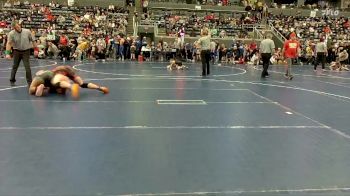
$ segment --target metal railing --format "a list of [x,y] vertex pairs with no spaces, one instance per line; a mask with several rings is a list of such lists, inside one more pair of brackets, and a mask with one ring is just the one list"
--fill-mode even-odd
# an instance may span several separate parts
[[256,38],[259,39],[264,39],[264,36],[256,26],[253,30],[254,34],[255,36],[256,34]]
[[158,36],[158,25],[154,25],[154,35],[157,36]]
[[276,36],[282,43],[286,40],[287,40],[273,25],[270,21],[269,24],[269,26],[271,30],[272,33],[276,35]]
[[133,31],[133,36],[136,37],[138,33],[138,27],[137,29],[138,23],[136,20],[135,16],[133,16],[133,27],[134,33]]

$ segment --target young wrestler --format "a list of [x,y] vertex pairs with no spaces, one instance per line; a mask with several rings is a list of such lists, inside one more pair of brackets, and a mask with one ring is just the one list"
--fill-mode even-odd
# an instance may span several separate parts
[[187,67],[184,65],[183,65],[181,61],[177,61],[173,59],[170,60],[170,65],[167,66],[167,69],[172,70],[181,70],[188,69],[188,67]]
[[[101,87],[93,83],[84,83],[84,82],[81,77],[76,74],[72,67],[68,66],[58,66],[52,70],[55,74],[51,81],[51,84],[55,87],[64,92],[68,89],[70,89],[72,94],[72,97],[77,98],[79,97],[79,86],[82,88],[86,88],[99,90],[105,94],[109,93],[109,89],[106,87]],[[74,82],[74,84],[71,84],[70,80]]]
[[46,92],[46,91],[44,92],[45,89],[49,90],[51,87],[51,80],[54,76],[54,72],[48,70],[44,71],[45,70],[41,70],[37,72],[36,75],[30,85],[29,90],[29,94],[37,96],[43,96]]

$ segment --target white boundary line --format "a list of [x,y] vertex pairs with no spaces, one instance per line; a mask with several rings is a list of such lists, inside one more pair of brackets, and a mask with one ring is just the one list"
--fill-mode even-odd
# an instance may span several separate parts
[[104,126],[106,127],[93,126],[79,127],[81,126],[74,127],[76,126],[58,127],[0,127],[0,130],[79,130],[100,129],[98,130],[107,129],[327,129],[327,127],[321,126],[142,126],[136,125],[134,126]]
[[[0,79],[5,78],[5,79],[9,79],[11,77],[0,77]],[[21,78],[22,79],[26,77],[15,77],[17,78]]]
[[[333,75],[329,75],[323,74],[325,75],[307,75],[294,73],[292,74],[296,76],[311,77],[322,78],[326,78],[339,79],[350,80],[350,78],[346,77],[335,76]],[[273,70],[269,70],[269,72],[273,73],[284,74],[284,72],[277,71]],[[262,69],[255,67],[252,68],[259,71],[262,71]]]
[[[306,92],[310,92],[322,95],[334,96],[335,97],[342,98],[350,100],[350,97],[343,96],[325,92],[307,89],[296,87],[290,87],[286,86],[269,84],[256,82],[235,81],[226,80],[208,79],[204,79],[207,81],[225,82],[230,83],[252,84],[257,85],[263,85],[275,87],[286,88],[290,89],[306,91]],[[304,117],[313,121],[321,125],[326,127],[333,132],[344,137],[348,139],[350,139],[350,136],[340,131],[327,126],[304,115],[303,114]],[[14,88],[20,88],[18,87],[12,87],[10,88],[0,89],[0,91],[8,90]],[[188,80],[195,80],[197,79],[191,78]],[[295,113],[301,115],[300,113],[293,111]],[[203,81],[203,79],[202,79],[198,79],[196,80]],[[292,111],[290,108],[286,108],[288,109]],[[282,105],[281,105],[279,106],[286,107]],[[272,101],[272,102],[274,101],[270,100],[268,101]]]
[[[143,101],[136,100],[132,101],[116,100],[78,100],[74,101],[70,100],[62,101],[64,100],[55,100],[39,99],[19,100],[12,100],[8,99],[10,100],[0,100],[0,102],[40,102],[59,103],[157,103],[157,101],[153,101],[141,100]],[[263,102],[259,101],[253,102],[255,101],[250,102],[246,102],[240,101],[234,102],[226,101],[228,102],[222,101],[213,102],[211,101],[205,101],[205,103],[210,104],[274,104],[278,102]]]
[[207,103],[203,100],[156,100],[157,104],[160,105],[207,105]]
[[27,87],[27,85],[24,85],[20,86],[15,86],[6,88],[0,89],[0,93],[2,91],[14,89],[20,88]]
[[[224,81],[229,82],[245,84],[250,84],[259,85],[275,87],[285,88],[290,89],[299,90],[303,91],[310,92],[322,95],[328,95],[336,97],[350,100],[350,97],[345,96],[341,95],[334,94],[321,91],[316,90],[312,90],[299,87],[295,87],[279,85],[264,83],[255,82],[241,81],[236,81],[222,80],[220,81],[226,82]],[[221,80],[216,80],[219,81]]]
[[187,195],[233,195],[250,194],[269,193],[274,194],[279,193],[289,195],[285,193],[331,193],[346,192],[350,191],[350,188],[344,188],[346,187],[342,188],[319,188],[299,189],[276,189],[256,190],[242,190],[232,191],[212,192],[183,192],[154,193],[146,193],[132,194],[128,194],[116,195],[119,196],[166,196]]
[[336,83],[324,81],[314,79],[310,79],[321,83],[330,84],[336,86],[348,88],[350,88],[350,86],[348,86]]
[[[150,76],[164,78],[170,77],[181,78],[202,78],[202,76],[198,76],[194,75],[190,76],[181,76],[163,75],[150,75],[136,74],[138,75],[130,74],[122,74],[112,73],[100,72],[88,70],[77,68],[85,65],[92,64],[96,64],[94,63],[80,63],[82,64],[77,64],[73,66],[73,69],[75,69],[82,72],[92,73],[106,75],[124,76],[139,77],[143,77]],[[237,69],[243,72],[238,73],[229,74],[221,75],[211,75],[214,77],[233,76],[238,75],[242,75],[246,74],[247,71],[245,69],[231,66],[216,66],[219,67],[224,67],[232,69]]]
[[[31,66],[31,69],[39,68],[46,67],[54,66],[58,64],[58,62],[54,61],[49,61],[47,62],[52,62],[52,64],[46,65],[35,66]],[[12,70],[12,67],[8,68],[6,68],[0,69],[0,71],[5,71]]]
[[[313,122],[318,124],[323,127],[326,128],[332,132],[337,134],[338,135],[342,136],[348,139],[350,139],[350,135],[346,135],[348,134],[342,132],[338,130],[328,126],[318,121],[306,116],[305,115],[292,109],[277,102],[275,104],[288,111],[303,117]],[[254,94],[257,96],[258,96],[265,100],[273,102],[272,100],[266,97],[260,95],[249,89],[247,90],[249,90]]]
[[[289,84],[282,82],[278,82],[286,85],[281,85],[266,83],[261,82],[257,81],[241,81],[233,80],[213,79],[207,79],[187,78],[182,78],[183,80],[198,81],[221,82],[230,83],[247,84],[258,85],[274,87],[285,88],[289,89],[305,91],[305,92],[309,92],[329,97],[334,97],[341,98],[343,99],[336,99],[339,100],[345,99],[350,100],[350,97],[330,93],[322,91],[308,89],[300,87],[292,86],[285,86]],[[121,80],[118,78],[106,78],[102,79],[90,79],[91,81],[108,80]],[[149,80],[156,80],[161,78],[138,78],[136,79]],[[160,80],[175,80],[180,78],[163,78]],[[129,80],[130,79],[125,79],[125,80]],[[277,82],[279,81],[274,81]]]

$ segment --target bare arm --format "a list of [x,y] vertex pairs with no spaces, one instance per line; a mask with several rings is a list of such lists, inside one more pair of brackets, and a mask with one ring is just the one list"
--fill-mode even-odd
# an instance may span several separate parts
[[11,49],[13,45],[13,43],[10,37],[9,36],[6,44],[6,48],[5,55],[6,53],[6,58],[9,59],[11,58],[10,53],[11,55]]
[[6,44],[6,50],[9,51],[10,51],[13,45],[12,41],[9,39],[8,40]]

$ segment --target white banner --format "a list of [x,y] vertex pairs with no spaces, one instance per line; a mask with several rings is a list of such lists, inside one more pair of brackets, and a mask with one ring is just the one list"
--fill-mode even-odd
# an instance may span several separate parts
[[73,6],[75,1],[76,0],[68,0],[68,6]]
[[310,13],[310,17],[316,17],[316,11],[311,11]]
[[48,34],[47,36],[47,40],[53,41],[54,39],[55,41],[55,35],[51,34]]

